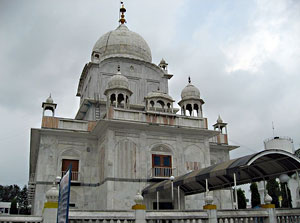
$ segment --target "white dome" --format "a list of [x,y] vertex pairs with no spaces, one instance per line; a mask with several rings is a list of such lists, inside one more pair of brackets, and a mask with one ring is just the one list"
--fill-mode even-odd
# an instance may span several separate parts
[[149,92],[146,98],[148,99],[155,98],[162,98],[166,99],[170,101],[174,101],[172,97],[165,93],[158,91],[152,91],[154,92]]
[[182,100],[191,99],[200,99],[200,93],[199,89],[190,83],[182,90],[181,95]]
[[52,99],[51,95],[46,99],[46,103],[51,103],[49,104],[53,103],[53,99]]
[[56,185],[54,183],[51,188],[51,189],[46,192],[46,198],[48,202],[53,202],[58,201],[59,195],[59,191]]
[[222,122],[223,124],[223,121],[220,116],[219,114],[217,121],[217,123],[221,124]]
[[151,51],[148,45],[144,39],[138,34],[129,30],[125,24],[120,24],[118,28],[105,34],[101,37],[99,39],[96,43],[94,47],[92,56],[95,56],[101,60],[111,57],[116,57],[118,56],[123,57],[127,57],[146,61],[151,62],[152,60]]
[[111,78],[108,83],[108,89],[113,89],[117,88],[122,89],[128,89],[129,87],[128,79],[124,76],[119,73],[117,74],[112,77]]

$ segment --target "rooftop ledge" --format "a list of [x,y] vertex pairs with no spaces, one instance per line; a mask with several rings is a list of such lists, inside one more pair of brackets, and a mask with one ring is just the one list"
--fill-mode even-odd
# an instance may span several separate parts
[[153,124],[158,124],[174,126],[190,127],[195,128],[208,129],[207,118],[205,118],[185,116],[169,113],[164,112],[146,111],[140,112],[142,111],[136,111],[119,108],[110,107],[108,113],[107,118],[111,120],[115,120],[130,121]]

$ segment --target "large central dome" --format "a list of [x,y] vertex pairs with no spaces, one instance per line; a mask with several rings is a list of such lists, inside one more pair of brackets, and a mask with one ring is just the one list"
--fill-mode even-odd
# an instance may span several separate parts
[[129,30],[126,25],[122,24],[118,26],[118,28],[105,34],[101,37],[99,39],[94,46],[92,56],[92,60],[99,60],[101,61],[107,58],[114,57],[125,57],[143,60],[148,62],[152,61],[151,51],[148,45],[144,39],[138,34]]

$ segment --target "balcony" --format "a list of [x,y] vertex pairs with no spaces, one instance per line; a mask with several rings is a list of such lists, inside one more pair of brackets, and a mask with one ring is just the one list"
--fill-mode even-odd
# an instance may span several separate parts
[[[79,180],[79,172],[73,171],[71,173],[71,182],[78,182]],[[67,171],[62,171],[62,176],[64,176],[65,175]]]
[[175,172],[175,168],[172,169],[171,167],[153,167],[151,170],[151,178],[168,178],[173,175],[174,177]]

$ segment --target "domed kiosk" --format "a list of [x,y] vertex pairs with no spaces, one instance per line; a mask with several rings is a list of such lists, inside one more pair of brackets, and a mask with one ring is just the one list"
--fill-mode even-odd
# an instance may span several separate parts
[[112,76],[108,83],[108,86],[104,93],[107,97],[107,109],[111,106],[119,107],[124,108],[129,108],[129,99],[133,92],[129,90],[129,88],[128,79],[124,76],[122,75],[120,71],[120,67],[118,67],[118,71],[116,75]]
[[[189,76],[188,83],[188,85],[182,90],[181,95],[181,100],[178,104],[180,105],[181,109],[181,113],[182,115],[186,115],[200,117],[202,118],[203,117],[202,110],[202,106],[204,103],[204,102],[200,97],[200,92],[198,88],[191,84],[191,80]],[[189,115],[188,113],[189,111]]]

